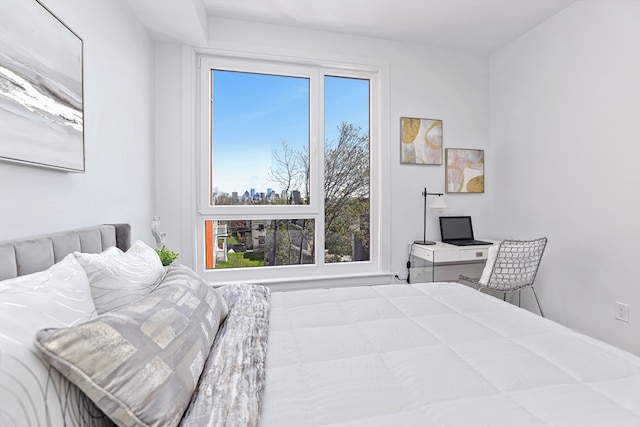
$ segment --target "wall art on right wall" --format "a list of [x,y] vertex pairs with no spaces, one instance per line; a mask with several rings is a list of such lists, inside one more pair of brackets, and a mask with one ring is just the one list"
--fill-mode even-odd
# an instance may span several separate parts
[[401,117],[401,164],[442,165],[442,156],[443,124],[442,120]]
[[484,150],[450,148],[445,150],[445,160],[446,166],[445,170],[446,176],[446,193],[484,193]]

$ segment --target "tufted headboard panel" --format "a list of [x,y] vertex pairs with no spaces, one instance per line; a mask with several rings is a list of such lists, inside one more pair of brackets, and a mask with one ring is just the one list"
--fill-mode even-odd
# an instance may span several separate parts
[[16,277],[44,270],[63,259],[67,254],[77,251],[88,253],[98,253],[111,246],[116,246],[125,252],[131,245],[131,226],[127,224],[105,224],[96,226],[32,237],[0,242],[0,280]]

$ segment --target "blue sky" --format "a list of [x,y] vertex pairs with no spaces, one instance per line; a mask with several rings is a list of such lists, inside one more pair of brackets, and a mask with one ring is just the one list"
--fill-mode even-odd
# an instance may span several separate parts
[[[214,71],[214,133],[214,187],[228,193],[236,191],[240,194],[253,188],[258,192],[271,188],[279,192],[278,184],[268,180],[268,173],[272,164],[272,149],[280,149],[283,139],[291,146],[299,148],[309,144],[309,81],[305,78],[300,78],[221,71]],[[337,127],[343,120],[368,131],[369,126],[369,82],[365,80],[331,77],[326,77],[325,82],[325,139],[334,140],[338,137]]]

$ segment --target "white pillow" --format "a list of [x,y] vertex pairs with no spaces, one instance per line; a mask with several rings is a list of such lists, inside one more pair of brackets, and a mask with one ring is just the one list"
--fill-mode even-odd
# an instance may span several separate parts
[[37,356],[33,341],[37,331],[44,328],[56,328],[73,326],[95,317],[96,313],[86,274],[72,254],[45,271],[6,280],[0,282],[0,389],[0,425],[24,426],[29,425],[73,426],[93,422],[97,425],[111,423],[101,411],[78,389],[64,377]]
[[499,248],[499,244],[493,244],[488,250],[487,260],[482,274],[479,280],[479,283],[486,286],[488,282],[496,260],[496,256]]
[[98,254],[73,252],[87,274],[95,306],[99,315],[129,304],[149,294],[164,276],[165,271],[158,255],[153,248],[138,240],[125,252],[116,247],[111,247]]

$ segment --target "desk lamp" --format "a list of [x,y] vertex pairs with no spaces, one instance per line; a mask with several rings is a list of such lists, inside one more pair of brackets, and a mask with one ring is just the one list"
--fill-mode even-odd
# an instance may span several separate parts
[[424,200],[423,225],[423,240],[415,241],[414,244],[425,245],[433,245],[437,242],[426,240],[426,231],[427,209],[427,196],[433,195],[438,197],[430,206],[429,208],[438,209],[441,213],[443,209],[449,209],[443,197],[443,193],[428,193],[425,187],[422,193]]

